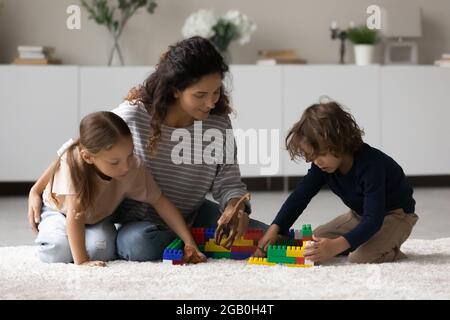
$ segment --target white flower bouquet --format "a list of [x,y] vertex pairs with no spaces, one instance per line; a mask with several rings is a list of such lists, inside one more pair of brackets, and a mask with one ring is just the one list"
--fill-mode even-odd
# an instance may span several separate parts
[[228,51],[229,46],[232,41],[237,41],[242,45],[244,45],[250,41],[251,36],[255,31],[257,27],[245,14],[243,14],[236,10],[231,10],[221,17],[216,17],[213,10],[202,9],[188,16],[182,29],[182,34],[185,39],[194,36],[200,36],[211,40],[218,50],[224,53]]

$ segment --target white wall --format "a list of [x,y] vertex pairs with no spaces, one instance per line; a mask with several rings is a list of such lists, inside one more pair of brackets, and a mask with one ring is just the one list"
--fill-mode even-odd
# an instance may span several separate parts
[[[249,44],[242,47],[237,44],[232,45],[233,63],[255,63],[258,49],[293,48],[311,63],[338,63],[338,42],[331,41],[328,28],[332,20],[338,21],[340,25],[345,26],[352,20],[358,23],[365,21],[367,6],[374,4],[405,3],[418,2],[422,8],[423,16],[423,37],[419,40],[420,60],[421,64],[430,64],[444,52],[450,52],[450,0],[276,0],[158,0],[159,6],[153,16],[143,12],[134,17],[129,23],[121,39],[121,45],[128,65],[154,65],[161,54],[169,44],[181,39],[181,28],[187,16],[200,8],[215,8],[218,13],[223,13],[229,9],[237,9],[249,15],[258,25],[257,31]],[[67,64],[90,65],[104,65],[107,61],[111,41],[105,28],[88,19],[86,11],[82,11],[82,31],[68,31],[65,26],[67,16],[66,9],[70,4],[79,4],[79,0],[0,0],[4,5],[0,17],[0,63],[10,63],[18,45],[46,45],[55,46],[59,57]],[[347,61],[352,61],[352,48],[349,44]]]

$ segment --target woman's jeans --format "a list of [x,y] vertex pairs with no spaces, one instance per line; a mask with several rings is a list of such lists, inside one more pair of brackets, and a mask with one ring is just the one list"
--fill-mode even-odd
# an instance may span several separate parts
[[[118,256],[122,259],[134,261],[150,261],[162,259],[164,249],[177,237],[173,231],[165,229],[163,230],[153,223],[145,221],[133,221],[125,224],[119,229],[117,237],[117,250]],[[218,204],[208,200],[206,200],[198,210],[197,215],[192,227],[217,228],[217,222],[221,215],[221,212]],[[250,219],[248,228],[258,228],[267,231],[268,225],[256,220]]]

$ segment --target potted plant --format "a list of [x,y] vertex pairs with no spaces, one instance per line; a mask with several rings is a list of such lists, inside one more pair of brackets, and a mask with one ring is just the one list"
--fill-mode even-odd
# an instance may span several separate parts
[[347,35],[348,39],[352,42],[354,46],[355,60],[356,65],[368,65],[374,63],[374,53],[375,45],[378,41],[378,33],[376,29],[370,29],[364,25],[357,27],[352,27],[347,30]]
[[128,21],[140,8],[145,7],[148,13],[153,14],[157,4],[155,0],[115,0],[117,1],[116,5],[112,5],[106,0],[81,0],[82,7],[85,7],[89,14],[89,19],[93,19],[98,25],[105,25],[113,39],[113,44],[108,61],[108,65],[112,65],[114,54],[117,53],[121,65],[124,65],[124,59],[119,44],[119,39]]
[[245,15],[236,10],[227,11],[224,16],[216,17],[213,10],[202,9],[190,15],[186,20],[182,30],[183,37],[188,38],[194,36],[200,36],[209,39],[223,55],[227,63],[231,63],[231,56],[229,50],[230,44],[234,41],[238,41],[242,46],[249,42],[252,34],[257,29],[256,25]]

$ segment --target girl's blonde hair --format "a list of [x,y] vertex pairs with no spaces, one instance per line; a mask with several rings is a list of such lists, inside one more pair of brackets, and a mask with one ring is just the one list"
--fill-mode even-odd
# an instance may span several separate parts
[[[322,152],[330,152],[336,156],[341,156],[345,154],[354,154],[363,143],[362,138],[364,131],[359,127],[354,118],[349,112],[345,111],[341,105],[334,101],[329,101],[311,105],[303,113],[301,118],[290,130],[286,138],[286,147],[290,155],[291,159],[303,159],[308,160],[315,157]],[[307,154],[301,144],[306,144],[312,148],[312,154]]]
[[[105,111],[90,113],[81,120],[79,128],[79,138],[70,145],[63,154],[67,153],[67,163],[69,167],[72,182],[75,188],[77,201],[77,211],[84,212],[88,207],[92,206],[97,192],[97,187],[95,177],[96,174],[94,165],[90,164],[76,156],[74,152],[76,148],[85,150],[94,155],[101,151],[110,149],[122,137],[131,137],[131,132],[124,120],[114,113]],[[58,201],[52,192],[55,174],[60,165],[62,153],[52,169],[52,174],[50,182],[50,198],[58,205]]]

